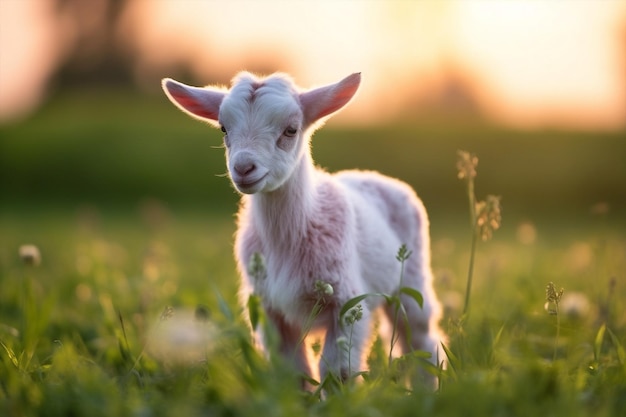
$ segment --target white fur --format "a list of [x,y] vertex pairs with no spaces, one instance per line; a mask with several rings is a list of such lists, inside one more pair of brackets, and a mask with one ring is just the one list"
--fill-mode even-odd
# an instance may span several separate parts
[[[422,203],[407,184],[375,172],[349,171],[330,174],[314,166],[309,147],[310,135],[318,123],[347,104],[359,87],[360,74],[352,74],[338,83],[306,91],[299,91],[289,77],[278,73],[263,79],[244,72],[235,77],[231,90],[191,87],[169,79],[162,81],[165,92],[176,105],[193,116],[225,129],[226,158],[231,181],[242,194],[235,245],[235,252],[242,279],[241,297],[244,305],[252,291],[261,296],[265,312],[280,334],[280,351],[291,356],[302,371],[311,374],[305,347],[300,341],[307,320],[320,295],[314,287],[317,280],[332,285],[333,295],[324,295],[323,308],[313,325],[326,333],[320,368],[322,378],[329,370],[344,377],[363,369],[367,344],[372,326],[372,312],[381,305],[389,317],[393,317],[392,307],[383,304],[383,297],[368,297],[363,303],[363,317],[351,327],[339,322],[339,310],[350,298],[367,293],[398,294],[401,270],[395,254],[403,243],[413,252],[405,264],[403,286],[419,290],[424,297],[423,309],[410,297],[401,297],[410,328],[411,340],[405,340],[404,319],[399,320],[402,350],[419,349],[431,352],[433,361],[444,359],[439,347],[444,338],[438,324],[442,310],[432,287],[428,225],[428,219]],[[247,266],[254,253],[261,253],[265,259],[266,277],[256,280],[248,274]],[[350,341],[350,355],[336,343],[342,336]]]

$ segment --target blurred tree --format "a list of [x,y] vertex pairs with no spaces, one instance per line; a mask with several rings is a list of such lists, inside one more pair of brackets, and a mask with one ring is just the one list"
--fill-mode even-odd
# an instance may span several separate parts
[[54,4],[54,15],[60,30],[66,39],[66,55],[61,60],[61,64],[52,78],[53,83],[58,87],[97,84],[131,84],[133,80],[133,61],[122,46],[118,31],[119,21],[125,9],[130,2],[126,0],[52,0]]

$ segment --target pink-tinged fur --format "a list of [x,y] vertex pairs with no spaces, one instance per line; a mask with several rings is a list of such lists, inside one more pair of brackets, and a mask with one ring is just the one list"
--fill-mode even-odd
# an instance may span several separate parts
[[[438,325],[441,309],[432,285],[428,218],[422,203],[407,184],[371,171],[346,171],[330,174],[314,166],[309,147],[310,136],[316,125],[348,103],[358,89],[361,74],[352,74],[338,83],[302,92],[296,88],[289,77],[278,73],[262,80],[244,71],[236,77],[230,90],[191,87],[169,79],[162,81],[166,94],[182,110],[225,130],[226,159],[232,183],[242,194],[235,245],[235,253],[242,278],[241,299],[245,305],[252,291],[260,296],[267,314],[280,334],[280,352],[291,357],[302,371],[310,374],[305,345],[299,342],[318,295],[314,283],[319,280],[330,284],[334,288],[313,326],[326,333],[320,368],[322,378],[330,370],[343,377],[363,369],[375,309],[382,306],[388,317],[393,317],[393,310],[383,303],[383,297],[368,297],[363,303],[363,317],[351,328],[339,324],[339,310],[350,298],[367,293],[397,294],[400,282],[400,264],[396,259],[397,250],[405,243],[412,254],[405,264],[403,285],[420,291],[424,297],[423,309],[411,297],[401,296],[413,340],[404,340],[405,330],[399,329],[403,351],[418,349],[431,352],[433,362],[444,359],[440,345],[445,339]],[[248,274],[247,265],[257,251],[265,258],[266,277],[256,280]],[[339,346],[337,340],[342,336],[351,341],[350,354]],[[402,328],[404,319],[397,321]]]

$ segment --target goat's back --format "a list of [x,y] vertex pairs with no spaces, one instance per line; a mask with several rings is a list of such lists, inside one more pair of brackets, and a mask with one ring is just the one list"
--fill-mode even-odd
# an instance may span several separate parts
[[[421,201],[409,185],[401,181],[373,171],[361,171],[351,170],[338,172],[335,176],[338,182],[344,186],[351,197],[356,218],[357,229],[359,233],[359,248],[363,278],[371,286],[370,290],[392,293],[396,288],[400,273],[400,266],[396,258],[397,251],[403,243],[414,253],[410,262],[415,262],[425,266],[430,259],[423,259],[430,256],[427,252],[429,243],[427,214]],[[381,274],[389,278],[381,281]]]

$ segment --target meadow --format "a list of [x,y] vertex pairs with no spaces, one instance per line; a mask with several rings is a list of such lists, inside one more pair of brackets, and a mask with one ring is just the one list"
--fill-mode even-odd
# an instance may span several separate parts
[[[440,377],[436,392],[421,385],[416,371],[424,365],[418,352],[388,362],[386,341],[376,339],[369,359],[370,371],[343,384],[333,380],[323,381],[325,394],[300,390],[296,372],[276,355],[267,359],[253,349],[247,329],[248,316],[236,303],[237,277],[231,251],[237,198],[226,177],[218,133],[179,114],[161,98],[95,91],[58,95],[30,119],[0,127],[0,416],[176,416],[185,415],[462,416],[613,416],[624,415],[626,406],[626,317],[624,313],[626,257],[626,145],[623,133],[520,132],[493,127],[467,117],[420,116],[389,126],[351,128],[329,125],[315,135],[313,148],[316,161],[331,170],[354,167],[373,169],[407,180],[421,195],[431,216],[433,266],[438,294],[446,309],[442,326],[450,336],[448,369],[430,369]],[[469,314],[462,314],[472,239],[464,182],[458,179],[455,165],[458,148],[474,152],[479,158],[476,193],[479,200],[489,194],[502,195],[502,225],[489,241],[477,242]],[[564,295],[546,308],[546,287],[551,281]],[[41,257],[19,251],[23,245],[36,245]]]

